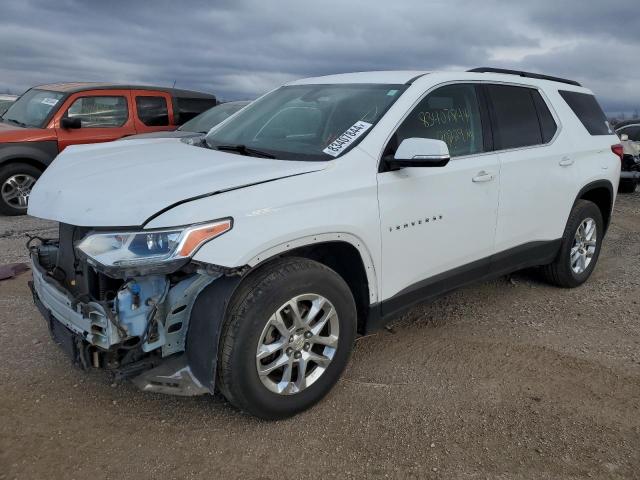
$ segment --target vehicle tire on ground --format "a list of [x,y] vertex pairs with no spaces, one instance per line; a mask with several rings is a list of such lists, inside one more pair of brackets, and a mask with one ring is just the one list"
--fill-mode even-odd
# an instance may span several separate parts
[[581,285],[588,279],[594,269],[598,259],[604,234],[604,222],[599,208],[592,202],[585,200],[578,200],[574,206],[569,216],[562,239],[559,253],[553,262],[543,267],[543,272],[548,282],[560,287],[571,288]]
[[620,193],[634,193],[636,189],[639,182],[636,180],[634,180],[625,179],[620,181],[618,189],[619,194]]
[[228,401],[238,408],[264,419],[279,419],[289,417],[310,407],[323,398],[337,381],[347,364],[355,340],[357,320],[355,301],[347,284],[336,272],[318,262],[303,258],[291,257],[276,260],[262,267],[241,284],[230,303],[222,332],[218,362],[218,387]]
[[12,216],[27,214],[28,198],[33,186],[42,173],[39,169],[31,165],[22,163],[14,163],[0,167],[0,214]]

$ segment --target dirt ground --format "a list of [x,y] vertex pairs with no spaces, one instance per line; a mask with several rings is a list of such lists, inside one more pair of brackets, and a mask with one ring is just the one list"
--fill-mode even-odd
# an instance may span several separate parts
[[[49,337],[46,327],[33,305],[26,284],[30,273],[0,283],[0,479],[243,478],[285,479],[308,478],[601,479],[640,478],[640,193],[620,196],[597,269],[588,284],[572,291],[545,286],[532,271],[466,288],[433,303],[416,308],[387,331],[359,339],[349,369],[331,394],[314,409],[287,421],[266,423],[237,412],[219,397],[179,398],[139,392],[129,384],[114,386],[103,372],[84,373],[74,368]],[[24,232],[55,233],[55,225],[34,219],[0,217],[0,264],[25,260]]]

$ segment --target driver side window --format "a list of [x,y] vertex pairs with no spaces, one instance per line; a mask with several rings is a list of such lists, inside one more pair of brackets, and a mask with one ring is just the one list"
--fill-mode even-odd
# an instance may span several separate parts
[[423,98],[395,132],[395,149],[405,138],[425,138],[441,140],[447,144],[451,157],[467,155],[478,153],[484,150],[480,109],[475,86],[471,84],[452,84],[437,89]]

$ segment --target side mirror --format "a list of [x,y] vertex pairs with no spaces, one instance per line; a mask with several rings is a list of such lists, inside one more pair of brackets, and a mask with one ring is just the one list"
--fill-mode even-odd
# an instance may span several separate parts
[[82,123],[80,118],[74,117],[76,118],[63,117],[60,121],[60,127],[64,129],[78,129],[82,127]]
[[444,167],[450,160],[450,156],[447,144],[440,140],[424,138],[407,138],[401,142],[393,158],[386,160],[387,166],[392,170],[409,167]]
[[629,139],[628,134],[621,134],[620,136],[620,140],[623,141],[628,141]]

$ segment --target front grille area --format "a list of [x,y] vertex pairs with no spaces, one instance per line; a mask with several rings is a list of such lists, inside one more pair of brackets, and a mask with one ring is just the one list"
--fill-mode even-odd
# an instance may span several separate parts
[[97,272],[82,259],[76,255],[74,245],[83,238],[91,229],[87,227],[79,227],[62,223],[59,227],[59,248],[56,265],[51,274],[68,289],[71,294],[78,299],[82,299],[102,301],[112,300],[115,296],[123,281],[110,278],[101,273]]

